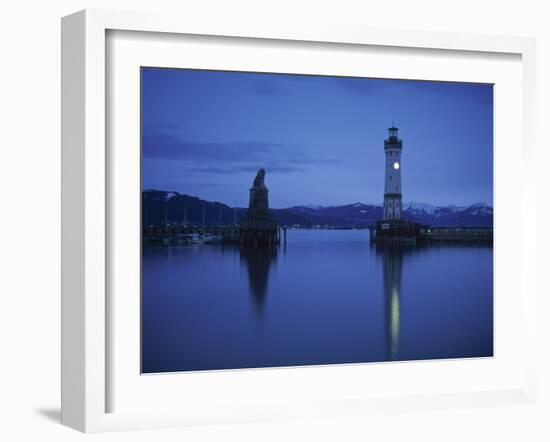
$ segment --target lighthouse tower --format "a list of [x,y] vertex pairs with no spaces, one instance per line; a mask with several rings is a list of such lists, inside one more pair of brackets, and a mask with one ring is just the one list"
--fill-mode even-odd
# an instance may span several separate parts
[[384,147],[386,159],[385,164],[385,185],[383,211],[383,220],[403,220],[402,209],[401,164],[402,141],[398,137],[398,129],[392,125],[388,130],[389,134],[388,138],[384,142]]

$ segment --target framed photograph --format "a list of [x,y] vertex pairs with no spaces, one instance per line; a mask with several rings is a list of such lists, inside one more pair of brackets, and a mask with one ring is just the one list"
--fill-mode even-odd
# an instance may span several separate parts
[[391,411],[529,403],[534,397],[535,270],[524,263],[537,244],[528,220],[534,219],[536,189],[529,171],[534,157],[534,43],[532,39],[348,28],[215,22],[103,11],[83,11],[62,19],[63,50],[62,422],[85,432],[336,415]]

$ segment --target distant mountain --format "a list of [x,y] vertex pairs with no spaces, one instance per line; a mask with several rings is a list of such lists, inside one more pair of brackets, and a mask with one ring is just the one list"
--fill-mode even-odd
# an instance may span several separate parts
[[143,225],[160,225],[165,223],[178,224],[185,222],[189,224],[202,225],[204,212],[204,223],[208,225],[231,224],[240,220],[246,213],[247,209],[239,208],[235,209],[219,202],[209,202],[196,197],[171,191],[146,190],[142,192],[142,221]]
[[455,227],[459,226],[470,227],[492,227],[493,223],[493,207],[483,203],[478,203],[465,207],[461,207],[452,205],[439,207],[420,203],[404,203],[404,213],[406,218],[418,222],[435,226],[444,226]]
[[304,225],[319,225],[355,227],[362,227],[367,226],[382,218],[382,210],[381,206],[362,204],[364,203],[355,203],[346,205],[314,208],[301,206],[297,206],[283,209],[279,209],[274,212],[277,219],[280,224],[291,225],[297,224]]
[[[179,224],[185,222],[199,225],[203,223],[203,207],[204,209],[204,221],[206,225],[231,224],[237,222],[246,214],[247,208],[233,208],[223,203],[205,201],[196,197],[170,191],[146,190],[142,193],[142,221],[144,225],[158,225],[166,222]],[[281,225],[300,225],[306,227],[316,226],[363,227],[369,226],[382,218],[382,206],[357,202],[352,204],[337,206],[297,206],[281,209],[272,209],[273,214]],[[405,219],[437,227],[493,227],[493,207],[482,203],[478,203],[467,207],[450,206],[434,206],[422,203],[412,202],[403,204]]]

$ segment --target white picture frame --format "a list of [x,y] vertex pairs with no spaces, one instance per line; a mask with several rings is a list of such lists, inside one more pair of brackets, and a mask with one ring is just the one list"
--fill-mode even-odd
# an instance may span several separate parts
[[[108,183],[106,71],[106,34],[110,31],[137,31],[170,34],[249,38],[291,42],[336,43],[343,45],[366,45],[384,48],[416,48],[473,52],[481,56],[488,53],[513,54],[521,57],[521,122],[521,158],[523,165],[521,196],[521,221],[535,220],[536,195],[533,175],[528,172],[534,169],[535,45],[534,39],[409,31],[396,31],[330,26],[306,25],[298,27],[281,23],[218,22],[190,17],[155,16],[150,14],[87,10],[63,18],[62,23],[62,366],[62,424],[86,432],[188,425],[200,423],[235,422],[296,417],[368,413],[374,410],[388,411],[447,408],[533,402],[536,390],[533,339],[527,341],[522,361],[523,373],[521,385],[511,388],[417,395],[391,395],[379,397],[338,398],[336,394],[316,403],[288,402],[256,410],[235,401],[236,409],[225,417],[213,414],[211,419],[207,410],[190,417],[184,411],[130,412],[108,412],[107,399],[111,386],[107,375],[111,357],[107,333],[110,315],[108,299],[108,247],[110,231],[107,227],[110,199]],[[535,254],[536,242],[534,229],[527,229],[525,221],[521,230],[521,303],[526,336],[534,336],[536,324],[528,322],[527,317],[535,317],[536,296],[535,269],[526,264],[526,256]],[[350,367],[332,367],[344,375]]]

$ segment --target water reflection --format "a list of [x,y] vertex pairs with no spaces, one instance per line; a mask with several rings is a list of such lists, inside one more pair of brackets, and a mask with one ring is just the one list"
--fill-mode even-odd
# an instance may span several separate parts
[[[403,336],[402,327],[403,318],[402,299],[402,277],[404,261],[418,262],[420,257],[448,253],[453,250],[468,254],[484,252],[491,252],[492,246],[483,244],[447,244],[441,245],[435,244],[433,245],[371,245],[375,250],[377,258],[382,262],[384,308],[384,329],[386,353],[386,361],[403,360],[403,356],[400,352],[400,340]],[[413,293],[416,299],[420,293]]]
[[492,247],[437,245],[410,248],[370,246],[365,231],[295,230],[289,238],[286,256],[283,243],[278,247],[241,247],[234,245],[204,245],[143,249],[142,296],[142,359],[143,373],[159,372],[345,363],[491,356],[493,352]]
[[384,306],[385,314],[385,336],[387,360],[396,360],[399,349],[400,323],[401,280],[403,263],[403,257],[408,249],[402,246],[381,246],[376,246],[376,252],[382,261],[383,273]]
[[278,252],[276,246],[267,245],[249,246],[240,246],[240,262],[246,266],[250,291],[255,306],[258,311],[262,310],[264,305],[268,288],[270,268],[272,264],[276,262]]

